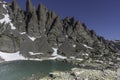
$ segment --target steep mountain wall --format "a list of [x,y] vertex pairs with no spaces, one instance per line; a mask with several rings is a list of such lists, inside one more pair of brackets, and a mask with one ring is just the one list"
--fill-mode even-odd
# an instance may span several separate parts
[[[32,4],[30,0],[26,0],[26,11],[22,10],[15,0],[13,0],[13,2],[12,3],[8,3],[1,1],[0,2],[0,51],[12,53],[15,52],[20,51],[21,54],[27,57],[36,57],[38,58],[51,56],[55,51],[56,48],[56,55],[60,55],[64,56],[68,58],[79,58],[84,60],[88,60],[102,61],[110,63],[110,62],[117,63],[119,60],[119,56],[118,58],[119,52],[119,48],[111,44],[113,43],[109,41],[104,39],[103,37],[97,36],[94,30],[89,30],[84,23],[79,22],[81,21],[77,21],[72,17],[66,17],[65,19],[61,19],[56,13],[47,9],[43,4],[39,4],[38,8],[36,9],[34,5]],[[36,56],[35,55],[35,53],[44,53]],[[30,55],[31,51],[34,55],[34,56]]]

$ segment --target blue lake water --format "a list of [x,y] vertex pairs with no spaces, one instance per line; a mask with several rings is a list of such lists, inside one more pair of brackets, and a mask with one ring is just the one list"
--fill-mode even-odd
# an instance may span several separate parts
[[0,80],[23,80],[25,78],[29,77],[33,74],[44,75],[46,75],[53,71],[64,71],[71,70],[71,68],[75,67],[71,64],[65,63],[66,62],[56,61],[28,61],[22,60],[20,61],[12,61],[8,62],[0,63]]

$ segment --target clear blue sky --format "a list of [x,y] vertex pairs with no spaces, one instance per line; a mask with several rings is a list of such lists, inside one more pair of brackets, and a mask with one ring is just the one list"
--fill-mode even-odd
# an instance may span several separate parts
[[[37,6],[39,3],[43,3],[48,9],[54,11],[62,18],[63,18],[67,16],[73,16],[78,20],[85,23],[88,27],[90,29],[91,29],[95,30],[97,34],[106,38],[107,39],[112,39],[112,40],[116,39],[120,39],[120,0],[30,0],[34,3],[33,4]],[[17,1],[19,5],[21,5],[24,10],[25,8],[25,1],[27,0],[15,0]],[[13,0],[6,0],[4,1],[10,2]]]

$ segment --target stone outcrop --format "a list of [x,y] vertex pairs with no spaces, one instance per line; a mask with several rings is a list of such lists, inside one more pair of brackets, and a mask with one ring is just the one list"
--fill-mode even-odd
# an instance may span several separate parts
[[0,42],[1,46],[0,47],[1,51],[6,52],[10,52],[10,53],[18,51],[19,47],[18,43],[17,42],[17,37],[15,37],[15,36],[11,34],[12,35],[1,35],[0,38]]
[[35,49],[36,52],[39,52],[47,54],[47,53],[52,54],[53,52],[53,50],[49,43],[48,44],[47,37],[43,36],[40,37],[42,38],[38,38],[34,41]]
[[[8,5],[11,7],[7,7],[9,12],[10,17],[12,20],[13,23],[14,21],[14,26],[16,26],[17,30],[21,32],[24,32],[25,30],[26,25],[25,24],[25,17],[24,12],[21,8],[17,3],[16,0],[13,0],[11,4]],[[14,14],[14,15],[13,16],[13,14]]]
[[26,30],[27,34],[29,34],[31,36],[39,36],[38,22],[37,16],[36,9],[32,4],[30,0],[27,0],[26,5],[26,12],[25,16],[26,20],[25,23],[26,21]]
[[46,18],[47,14],[47,10],[46,7],[42,4],[40,4],[39,3],[37,12],[38,16],[38,23],[39,27],[37,27],[41,30],[39,30],[40,34],[44,34],[46,30],[46,26],[47,16]]

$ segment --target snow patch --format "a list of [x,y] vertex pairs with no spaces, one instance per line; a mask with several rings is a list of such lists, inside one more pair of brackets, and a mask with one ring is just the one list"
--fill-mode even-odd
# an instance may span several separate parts
[[73,46],[74,47],[76,47],[75,43]]
[[76,58],[76,60],[83,61],[85,59],[80,58]]
[[66,59],[67,57],[57,54],[57,50],[59,49],[56,48],[52,48],[54,51],[52,55],[51,56],[53,57],[48,58],[53,60],[58,58],[62,59]]
[[39,53],[29,52],[30,55],[37,55],[42,54],[44,53]]
[[17,28],[14,26],[13,25],[10,21],[10,23],[11,29],[14,30]]
[[116,59],[120,61],[120,58],[119,57]]
[[28,58],[28,60],[32,60],[39,61],[43,61],[44,59],[32,58]]
[[[54,54],[52,57],[46,58],[41,58],[43,59],[37,58],[33,58],[25,57],[20,54],[20,51],[16,52],[17,53],[13,53],[1,52],[0,50],[0,57],[6,61],[10,61],[19,60],[33,60],[37,61],[50,60],[60,59],[64,59],[68,58],[57,54],[56,51],[57,53],[57,49],[55,47],[54,49],[53,55]],[[35,56],[33,55],[42,54],[44,53],[37,53],[29,52],[29,54]]]
[[11,21],[8,14],[4,14],[3,13],[4,17],[3,19],[0,19],[0,23],[5,23],[3,22],[8,23]]
[[5,21],[5,24],[9,23],[11,27],[12,30],[15,30],[16,28],[16,27],[12,25],[14,24],[12,24],[8,14],[3,14],[4,16],[4,18],[0,20],[0,23],[4,23]]
[[[5,24],[9,23],[11,27],[12,30],[15,30],[17,28],[14,26],[13,25],[11,22],[11,20],[8,13],[6,13],[8,14],[4,14],[3,13],[4,17],[3,19],[0,19],[0,23],[4,23],[5,21]],[[3,8],[5,8],[7,12],[8,12],[7,8],[5,7],[8,5],[3,4]],[[5,2],[4,1],[4,3],[5,3]]]
[[82,45],[85,47],[90,49],[94,49],[93,48],[85,44]]
[[87,53],[85,53],[81,55],[89,56],[89,54]]
[[[4,5],[3,3],[3,8],[5,8],[7,10],[5,3]],[[9,11],[7,11],[7,12],[8,12]]]
[[75,59],[75,57],[73,56],[69,57],[72,59]]
[[57,48],[52,48],[54,51],[52,55],[50,56],[57,56],[58,55],[57,52]]
[[66,38],[68,38],[68,35],[65,35]]
[[15,53],[11,53],[1,52],[0,50],[0,54],[1,58],[5,60],[5,61],[9,61],[20,60],[26,60],[26,58],[19,54],[19,51]]
[[103,61],[99,60],[94,60],[97,62],[103,63]]
[[32,39],[30,40],[35,41],[36,38],[34,37],[30,37],[32,36],[27,35],[29,39]]
[[42,30],[45,32],[46,30],[47,29]]
[[68,58],[60,55],[56,55],[58,56],[47,58],[51,60],[60,59],[64,59]]
[[26,32],[22,32],[20,33],[21,35],[26,34]]
[[88,80],[88,78],[85,78],[85,80]]

